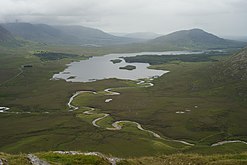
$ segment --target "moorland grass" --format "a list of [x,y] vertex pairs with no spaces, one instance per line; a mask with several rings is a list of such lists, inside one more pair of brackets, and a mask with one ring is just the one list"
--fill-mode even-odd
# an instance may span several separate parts
[[[157,165],[169,164],[174,165],[188,164],[199,165],[203,164],[212,165],[243,165],[247,163],[247,153],[242,153],[240,154],[218,154],[212,155],[190,154],[182,154],[162,155],[158,155],[154,157],[148,156],[150,157],[143,157],[123,159],[117,162],[117,165],[150,165],[148,164]],[[91,165],[106,165],[111,164],[105,159],[97,156],[83,155],[84,154],[72,155],[61,154],[50,152],[41,152],[39,153],[34,153],[37,157],[53,165],[62,164]],[[17,165],[15,164],[24,165],[31,165],[27,158],[27,154],[21,154],[15,155],[0,153],[0,158],[7,160],[9,165]]]
[[[1,106],[11,107],[11,111],[20,111],[33,112],[29,114],[0,114],[0,151],[14,153],[59,150],[99,151],[104,153],[122,157],[155,155],[160,154],[170,154],[180,152],[213,154],[218,153],[233,153],[246,151],[246,146],[242,144],[230,144],[211,148],[209,144],[228,139],[237,139],[246,140],[246,105],[240,98],[236,97],[236,91],[230,82],[231,90],[223,90],[228,87],[217,84],[213,84],[210,77],[212,62],[196,63],[187,63],[175,62],[151,67],[172,71],[153,81],[155,87],[145,88],[119,88],[123,87],[136,87],[136,82],[111,79],[88,83],[69,83],[62,80],[56,81],[49,80],[53,74],[63,70],[72,59],[66,59],[50,61],[41,61],[30,52],[36,50],[70,53],[89,56],[94,55],[100,55],[111,50],[101,48],[93,50],[68,47],[52,47],[32,45],[28,47],[9,50],[1,49],[0,59],[0,82],[4,82],[19,73],[19,66],[26,64],[32,64],[33,68],[24,68],[23,74],[5,84],[0,86],[0,98]],[[127,120],[139,122],[145,128],[151,130],[165,137],[185,140],[197,144],[193,147],[189,147],[176,143],[172,143],[156,139],[148,134],[136,129],[133,125],[126,125],[122,131],[108,131],[103,128],[95,128],[91,123],[94,117],[86,119],[81,115],[83,111],[68,112],[67,102],[74,92],[82,90],[90,90],[99,92],[99,95],[80,96],[72,103],[82,107],[87,106],[96,108],[98,113],[109,113],[111,117],[99,122],[100,125],[110,125],[110,122],[118,120]],[[117,96],[105,96],[103,91],[107,88],[115,88],[112,90],[122,93]],[[192,110],[183,114],[177,114],[176,111],[183,111]],[[108,103],[103,102],[109,97],[114,99]],[[238,90],[241,89],[242,84],[238,84]]]

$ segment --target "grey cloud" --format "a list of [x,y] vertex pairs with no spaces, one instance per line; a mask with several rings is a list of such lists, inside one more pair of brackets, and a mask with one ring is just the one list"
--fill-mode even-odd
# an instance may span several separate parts
[[36,23],[61,24],[72,24],[88,26],[99,28],[107,31],[122,32],[151,31],[161,33],[166,33],[177,30],[198,27],[222,35],[243,35],[246,33],[247,25],[247,21],[245,21],[247,14],[247,0],[151,0],[153,1],[147,0],[0,0],[1,9],[0,12],[0,22],[9,22],[17,20]]

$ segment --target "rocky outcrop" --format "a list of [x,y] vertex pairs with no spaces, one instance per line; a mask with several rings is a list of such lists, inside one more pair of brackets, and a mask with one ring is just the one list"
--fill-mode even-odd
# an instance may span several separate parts
[[28,156],[27,157],[32,165],[51,165],[45,161],[44,161],[40,159],[36,156],[32,154],[28,154]]
[[227,75],[231,77],[231,78],[236,80],[241,81],[247,80],[247,47],[241,50],[241,51],[230,58],[223,63],[222,67],[223,69],[222,74],[227,76]]
[[0,165],[8,165],[8,161],[6,159],[2,158],[0,160]]
[[86,155],[86,156],[88,155],[93,156],[97,156],[102,158],[106,160],[112,165],[116,165],[117,163],[118,162],[122,159],[114,157],[109,157],[99,152],[86,152],[84,153],[76,151],[54,151],[54,153],[62,154],[71,155]]

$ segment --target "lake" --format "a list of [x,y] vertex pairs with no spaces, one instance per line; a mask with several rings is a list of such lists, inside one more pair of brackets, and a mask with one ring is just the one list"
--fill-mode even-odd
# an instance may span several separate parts
[[[149,69],[150,64],[144,63],[127,63],[119,57],[129,57],[139,55],[171,55],[188,54],[192,54],[203,53],[201,52],[179,51],[167,51],[165,52],[151,52],[129,53],[109,54],[102,56],[98,56],[90,58],[86,60],[82,60],[78,62],[73,62],[69,64],[67,68],[63,71],[53,76],[53,79],[63,79],[67,81],[76,82],[87,82],[105,79],[113,78],[131,80],[136,80],[146,78],[158,77],[168,72],[169,71]],[[119,69],[120,67],[124,67],[127,65],[132,65],[136,67],[136,69],[130,70]],[[111,60],[115,60],[116,59],[120,59],[123,61],[114,64]]]

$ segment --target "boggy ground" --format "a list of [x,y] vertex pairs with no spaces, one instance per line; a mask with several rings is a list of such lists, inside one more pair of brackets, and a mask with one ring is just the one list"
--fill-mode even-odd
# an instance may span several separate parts
[[[231,91],[222,91],[220,87],[210,85],[209,69],[213,62],[195,63],[172,63],[152,67],[172,71],[153,81],[155,85],[149,88],[117,88],[135,86],[135,82],[112,79],[88,83],[68,83],[62,80],[56,81],[49,80],[55,72],[62,71],[67,63],[74,59],[65,59],[53,61],[41,61],[30,53],[30,48],[12,51],[3,50],[1,54],[1,83],[20,73],[19,66],[26,64],[32,64],[33,68],[24,68],[24,72],[16,78],[0,86],[1,96],[0,101],[2,105],[11,108],[11,112],[31,112],[30,114],[22,113],[17,114],[5,113],[0,113],[0,151],[14,153],[59,150],[97,151],[120,157],[144,156],[162,154],[170,154],[179,152],[209,154],[220,153],[239,153],[247,150],[247,145],[240,143],[234,143],[213,147],[209,146],[219,141],[228,140],[246,140],[246,117],[245,112],[246,104]],[[78,117],[84,110],[68,112],[67,104],[70,98],[76,91],[85,90],[100,92],[108,88],[116,88],[122,95],[111,96],[113,100],[107,103],[104,101],[110,97],[103,95],[83,95],[77,98],[74,103],[78,106],[96,108],[99,113],[111,113],[111,119],[98,123],[104,125],[119,120],[128,120],[138,122],[146,129],[151,130],[164,137],[183,140],[196,144],[194,147],[158,139],[145,132],[139,130],[131,124],[126,126],[120,131],[113,131],[94,127],[91,122],[96,117]]]
[[93,95],[78,97],[76,103],[80,106],[85,106],[92,107],[102,110],[100,112],[109,113],[117,120],[125,120],[136,121],[143,124],[148,128],[169,137],[179,139],[186,139],[189,141],[193,141],[196,143],[209,145],[217,141],[228,139],[232,139],[239,138],[243,140],[245,139],[245,126],[242,126],[246,119],[245,116],[242,116],[245,111],[246,105],[234,96],[223,96],[216,93],[220,90],[213,88],[208,77],[207,69],[211,63],[181,63],[179,64],[167,64],[157,67],[170,70],[171,72],[166,74],[160,78],[154,80],[154,86],[149,88],[132,88],[114,89],[122,95],[112,96],[114,98],[110,103],[105,103],[104,100],[112,97],[107,96]]

